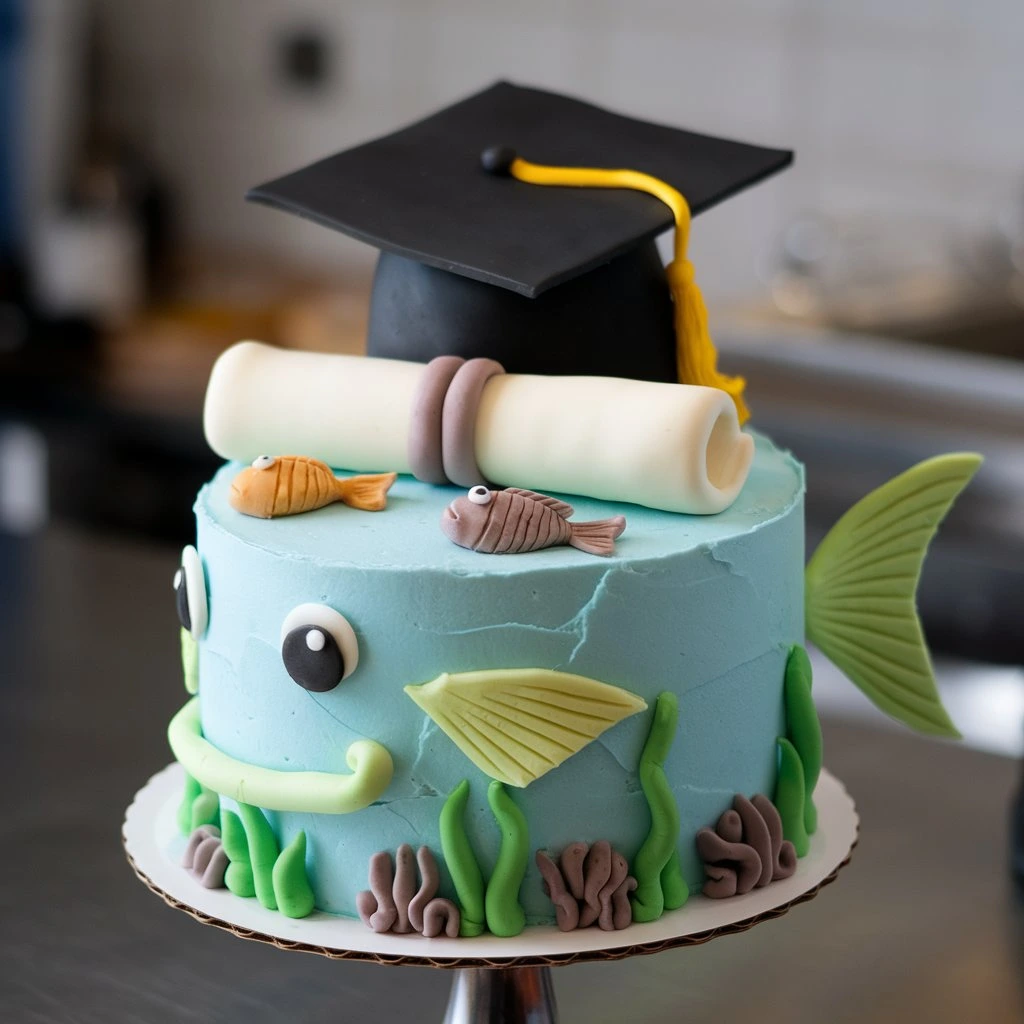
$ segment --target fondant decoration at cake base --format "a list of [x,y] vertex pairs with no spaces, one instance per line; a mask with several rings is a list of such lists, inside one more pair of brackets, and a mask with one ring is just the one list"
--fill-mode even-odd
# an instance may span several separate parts
[[198,827],[190,836],[182,858],[182,866],[187,870],[206,888],[220,888],[224,886],[224,879],[228,863],[227,855],[224,850],[219,829],[215,826],[206,824]]
[[518,935],[526,925],[525,914],[519,900],[519,893],[527,868],[529,856],[529,837],[526,818],[499,781],[492,781],[488,788],[488,801],[501,832],[499,855],[485,889],[485,907],[487,928],[495,935],[506,937]]
[[315,897],[307,876],[305,866],[307,842],[305,831],[300,831],[280,853],[273,865],[272,872],[272,881],[275,898],[279,911],[287,917],[296,919],[308,916],[315,907]]
[[559,545],[568,545],[590,554],[608,556],[614,553],[614,541],[626,528],[625,516],[619,515],[598,521],[571,523],[567,520],[573,513],[572,506],[558,499],[517,488],[495,491],[480,485],[471,488],[467,496],[453,500],[441,517],[441,530],[456,545],[487,554],[498,554],[528,552]]
[[514,150],[504,147],[493,147],[483,152],[481,160],[484,169],[491,173],[510,176],[520,181],[542,186],[625,189],[645,192],[662,201],[672,211],[675,229],[673,259],[665,269],[673,300],[678,372],[680,382],[721,388],[733,398],[741,424],[750,418],[743,397],[746,382],[743,378],[724,375],[717,370],[717,353],[708,331],[706,306],[694,277],[694,267],[687,254],[691,217],[690,207],[683,194],[667,182],[641,171],[571,166],[558,166],[535,164],[518,157]]
[[479,864],[465,829],[465,813],[470,790],[469,781],[464,779],[450,793],[441,811],[439,826],[443,855],[457,895],[461,918],[459,934],[466,937],[476,937],[484,931],[486,918],[485,897],[485,886]]
[[232,811],[225,809],[221,813],[222,825],[222,842],[229,862],[225,875],[225,885],[234,895],[247,898],[256,896],[255,883],[245,830],[240,818]]
[[339,502],[362,511],[380,511],[386,508],[388,491],[395,481],[397,474],[389,473],[338,478],[323,461],[303,456],[273,456],[261,455],[237,475],[231,485],[230,504],[239,513],[261,518],[270,518],[305,513]]
[[680,823],[679,811],[665,773],[664,765],[675,736],[678,720],[678,700],[674,693],[666,691],[658,695],[650,731],[641,755],[638,770],[641,786],[649,807],[651,820],[650,831],[633,861],[637,884],[633,897],[632,917],[635,922],[647,922],[659,919],[664,911],[678,909],[688,900],[689,890],[682,875],[678,846]]
[[349,775],[307,771],[280,771],[250,764],[231,757],[213,746],[202,735],[198,697],[193,697],[172,719],[168,728],[168,740],[175,756],[189,774],[210,790],[240,802],[249,798],[268,810],[339,814],[352,813],[368,806],[380,797],[390,784],[394,769],[391,755],[380,743],[366,739],[354,741],[347,749],[346,762],[353,772]]
[[176,608],[181,626],[189,632],[194,639],[198,640],[205,633],[208,623],[208,604],[205,575],[200,557],[194,546],[188,545],[182,549],[181,563],[173,578]]
[[624,689],[578,675],[545,669],[502,669],[443,674],[427,684],[405,686],[405,691],[479,769],[495,780],[522,788],[554,769],[621,720],[646,709],[646,702]]
[[624,929],[632,922],[632,911],[628,895],[637,887],[636,879],[630,876],[627,859],[615,850],[607,840],[601,840],[589,847],[583,842],[573,843],[563,851],[557,862],[543,850],[537,851],[535,860],[543,880],[544,889],[555,905],[557,926],[563,931],[585,928],[597,923],[600,929],[607,931]]
[[224,884],[235,895],[246,897],[255,896],[263,908],[278,911],[289,918],[303,918],[314,910],[315,898],[306,873],[306,834],[300,830],[282,851],[274,832],[260,808],[239,802],[238,806],[240,817],[229,811],[224,811],[223,849],[228,862],[224,876]]
[[782,820],[784,837],[793,844],[798,857],[804,857],[809,850],[810,842],[805,822],[806,789],[803,768],[798,752],[792,743],[786,738],[779,738],[777,742],[778,752],[778,764],[774,804]]
[[817,813],[813,797],[822,765],[822,738],[820,725],[812,695],[812,667],[805,649],[796,644],[791,650],[787,661],[784,686],[784,696],[788,737],[799,757],[803,772],[805,793],[804,804],[804,821],[807,834],[812,836],[817,828]]
[[737,793],[732,808],[721,815],[714,829],[704,828],[697,834],[696,843],[708,880],[703,886],[702,893],[711,898],[725,898],[765,886],[774,880],[791,877],[797,867],[797,853],[792,843],[784,839],[782,821],[776,808],[765,796],[758,794],[751,800]]
[[182,799],[178,807],[177,822],[180,833],[185,836],[191,835],[194,830],[205,824],[219,825],[219,801],[217,793],[201,784],[186,771]]
[[209,445],[224,458],[250,462],[263,451],[285,448],[305,452],[331,466],[356,471],[393,469],[407,474],[418,468],[436,482],[436,465],[472,467],[474,477],[457,481],[467,487],[483,480],[505,486],[578,494],[684,513],[715,514],[731,506],[747,478],[754,454],[753,438],[741,431],[733,400],[718,388],[601,377],[548,377],[495,373],[482,384],[475,416],[449,414],[446,394],[441,423],[459,423],[460,435],[441,437],[442,451],[428,458],[423,454],[424,438],[437,438],[435,400],[427,417],[420,392],[428,367],[396,360],[279,350],[256,342],[241,342],[222,354],[211,372],[203,419]]
[[[437,896],[440,876],[434,856],[428,847],[422,845],[414,855],[411,845],[404,844],[396,851],[394,868],[389,852],[380,852],[371,859],[369,871],[370,890],[360,892],[356,900],[360,918],[373,932],[398,934],[419,933],[429,938],[443,933],[452,939],[460,934],[460,916],[458,908],[449,900]],[[417,867],[420,879],[417,884]]]
[[940,523],[982,462],[980,454],[952,453],[923,461],[864,497],[835,524],[812,557],[806,569],[806,635],[882,710],[917,731],[944,736],[959,736],[937,693],[934,675],[915,604],[915,595],[926,550]]

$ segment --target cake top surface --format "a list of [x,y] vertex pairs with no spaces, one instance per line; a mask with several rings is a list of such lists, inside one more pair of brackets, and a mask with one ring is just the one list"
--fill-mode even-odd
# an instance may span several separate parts
[[573,523],[624,515],[628,525],[607,560],[562,545],[513,556],[483,554],[453,545],[439,527],[446,506],[466,493],[464,489],[423,484],[407,476],[400,477],[389,493],[385,512],[363,512],[338,503],[303,515],[266,520],[239,514],[228,504],[230,484],[241,467],[237,462],[225,465],[197,496],[196,511],[200,521],[229,532],[244,542],[285,557],[313,561],[321,565],[358,566],[370,569],[434,569],[464,575],[515,575],[570,564],[615,564],[639,562],[685,551],[714,546],[722,541],[750,533],[787,512],[804,492],[803,468],[790,454],[775,447],[769,439],[755,433],[756,451],[751,472],[737,500],[726,510],[713,516],[682,515],[650,509],[639,505],[601,501],[572,495],[558,495],[574,507]]

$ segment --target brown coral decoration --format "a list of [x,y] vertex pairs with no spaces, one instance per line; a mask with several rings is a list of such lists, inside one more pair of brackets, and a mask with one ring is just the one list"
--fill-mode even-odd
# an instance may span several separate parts
[[782,821],[773,803],[760,793],[750,800],[738,793],[734,798],[733,807],[722,814],[714,830],[706,828],[697,833],[696,842],[707,879],[702,892],[710,898],[723,898],[745,893],[756,887],[762,887],[774,880],[790,877],[796,869],[797,857],[793,843],[783,839]]
[[228,863],[228,858],[222,844],[220,831],[216,826],[205,824],[196,828],[189,837],[182,860],[182,865],[206,888],[213,889],[223,887]]
[[636,880],[630,876],[627,859],[613,849],[609,841],[601,840],[588,847],[584,842],[575,842],[563,850],[557,864],[544,850],[538,850],[535,860],[542,877],[544,889],[555,907],[557,925],[562,932],[588,927],[596,922],[601,930],[622,930],[631,923],[633,916],[628,894],[636,888]]
[[[452,939],[459,935],[460,912],[451,900],[436,897],[440,878],[435,858],[429,848],[421,846],[414,856],[411,845],[403,844],[396,850],[394,867],[390,853],[383,851],[376,854],[370,859],[369,876],[370,891],[359,892],[356,902],[360,918],[373,932],[401,934],[419,933],[427,937],[435,937],[443,933]],[[417,886],[417,867],[420,881]]]

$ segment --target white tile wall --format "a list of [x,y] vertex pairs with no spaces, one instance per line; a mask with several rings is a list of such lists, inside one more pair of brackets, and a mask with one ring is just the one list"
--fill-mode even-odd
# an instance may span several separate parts
[[[798,150],[795,169],[701,217],[694,229],[693,250],[705,289],[712,297],[745,295],[759,288],[757,264],[788,219],[798,211],[929,216],[969,225],[986,223],[1024,187],[1024,4],[1019,0],[775,0],[517,0],[516,4],[454,0],[99,0],[111,62],[109,102],[112,119],[142,133],[182,197],[182,230],[191,238],[267,249],[321,265],[373,259],[364,248],[314,226],[242,203],[245,187],[331,151],[392,129],[501,77],[568,91],[640,116]],[[338,71],[325,95],[310,97],[283,92],[274,78],[274,40],[284,28],[319,26],[334,42]]]

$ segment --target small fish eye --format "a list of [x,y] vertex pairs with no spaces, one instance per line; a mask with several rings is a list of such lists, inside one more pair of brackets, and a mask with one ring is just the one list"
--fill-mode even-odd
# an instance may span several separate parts
[[208,606],[205,575],[201,561],[195,548],[190,545],[183,549],[181,557],[181,566],[176,570],[173,580],[177,613],[182,626],[197,640],[205,633],[208,622]]
[[469,490],[467,496],[469,501],[475,504],[482,505],[488,504],[492,499],[492,493],[485,485],[477,485]]
[[289,675],[298,685],[313,692],[325,692],[333,689],[356,670],[359,657],[358,642],[352,626],[342,614],[327,606],[313,603],[297,606],[283,620],[281,632],[281,655],[284,666]]
[[264,470],[273,466],[276,460],[274,456],[266,455],[258,455],[253,461],[251,465],[254,469]]

